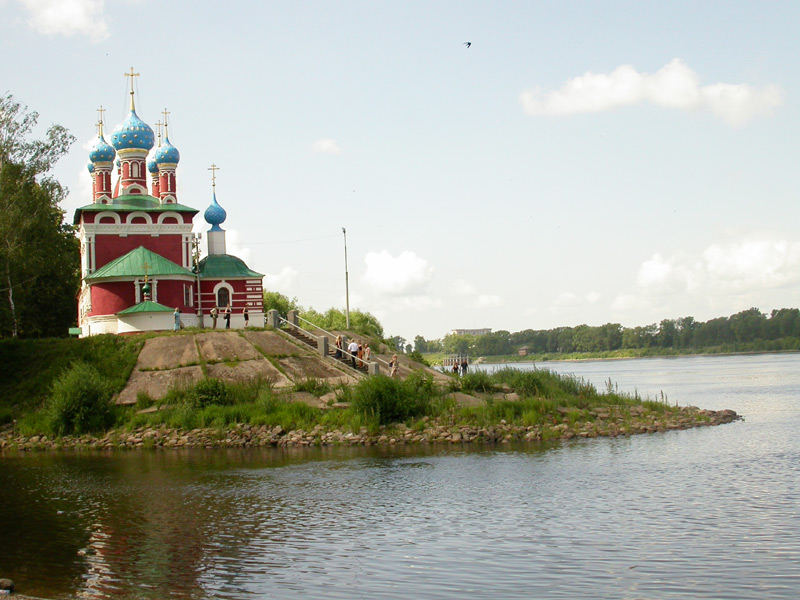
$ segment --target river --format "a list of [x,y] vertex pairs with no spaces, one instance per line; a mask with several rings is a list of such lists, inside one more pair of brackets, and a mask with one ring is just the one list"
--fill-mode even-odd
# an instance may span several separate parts
[[800,354],[754,355],[538,364],[586,378],[603,390],[609,378],[624,391],[712,409],[735,409],[745,420],[722,426],[618,438],[583,439],[546,445],[392,448],[335,448],[49,453],[0,455],[0,577],[14,578],[19,592],[47,598],[308,598],[371,599],[430,598],[797,599],[800,587]]

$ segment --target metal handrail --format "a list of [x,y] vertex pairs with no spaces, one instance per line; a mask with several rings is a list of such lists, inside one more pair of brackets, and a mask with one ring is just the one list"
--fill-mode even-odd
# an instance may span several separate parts
[[[336,338],[337,336],[321,327],[305,319],[298,315],[296,315],[297,319],[314,327],[331,337]],[[288,324],[313,337],[317,337],[312,333],[279,316],[279,320]],[[374,360],[385,365],[387,368],[391,368],[390,363],[376,355],[377,356],[370,356],[370,360]],[[357,355],[354,355],[342,347],[341,352],[346,355],[361,361],[362,362],[366,362],[363,358],[359,359]]]

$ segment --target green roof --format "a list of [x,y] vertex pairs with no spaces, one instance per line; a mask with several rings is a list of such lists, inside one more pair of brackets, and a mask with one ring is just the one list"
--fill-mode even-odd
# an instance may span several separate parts
[[174,309],[153,301],[147,300],[116,313],[118,315],[122,315],[140,313],[165,312],[174,312]]
[[211,255],[202,259],[199,264],[199,276],[202,278],[220,278],[241,277],[262,278],[263,274],[250,270],[242,260],[234,256],[223,254],[221,255]]
[[[134,250],[108,263],[93,273],[87,276],[85,280],[95,280],[116,277],[144,277],[146,273],[149,276],[169,276],[182,275],[194,277],[193,272],[139,245],[139,247]],[[145,272],[145,263],[147,267]]]
[[190,212],[194,214],[199,212],[197,209],[177,203],[162,204],[158,199],[152,196],[143,194],[128,194],[115,197],[111,204],[94,203],[76,209],[74,217],[74,224],[78,224],[80,220],[80,216],[82,212],[100,212],[107,211],[130,212],[134,211],[177,212]]

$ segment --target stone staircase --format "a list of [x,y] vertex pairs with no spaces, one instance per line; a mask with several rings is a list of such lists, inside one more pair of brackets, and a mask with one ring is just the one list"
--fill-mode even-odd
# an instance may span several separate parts
[[[329,345],[328,356],[348,368],[364,375],[368,375],[368,368],[366,364],[362,362],[361,366],[353,366],[351,357],[343,354],[340,358],[335,358],[336,349],[334,341],[330,341]],[[318,346],[317,338],[295,328],[291,327],[280,330],[284,333],[316,350]]]

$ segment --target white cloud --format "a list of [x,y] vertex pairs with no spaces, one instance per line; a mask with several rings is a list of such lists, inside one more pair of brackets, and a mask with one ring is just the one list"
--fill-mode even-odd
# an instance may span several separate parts
[[545,92],[540,88],[524,91],[519,97],[525,112],[531,115],[566,115],[580,113],[596,113],[647,102],[660,106],[685,110],[702,110],[710,112],[732,125],[742,125],[756,116],[767,115],[783,102],[783,92],[779,86],[773,85],[758,88],[745,84],[719,83],[700,87],[698,75],[677,57],[652,75],[638,72],[631,65],[623,65],[607,74],[597,74],[589,72],[569,80],[558,90]]
[[94,43],[109,38],[108,17],[104,14],[105,4],[104,0],[17,0],[29,13],[28,24],[35,30],[44,35],[87,35]]
[[299,273],[297,270],[289,266],[284,266],[278,274],[265,274],[264,279],[264,286],[267,291],[277,291],[286,295],[287,290],[291,290],[296,279]]
[[454,294],[461,296],[466,296],[473,295],[477,293],[477,289],[472,285],[461,279],[460,279],[455,282],[454,287]]
[[731,292],[745,291],[754,288],[769,288],[780,287],[800,282],[800,242],[791,242],[784,240],[753,240],[738,244],[712,245],[703,252],[703,259],[709,283]]
[[680,255],[665,257],[657,253],[643,262],[638,271],[635,290],[617,295],[610,308],[621,311],[640,310],[671,310],[671,306],[689,303],[694,306],[704,304],[713,309],[731,313],[750,306],[767,305],[779,301],[792,291],[787,288],[800,286],[800,243],[786,240],[752,239],[734,243],[712,244],[698,255]]
[[249,262],[251,255],[251,248],[239,244],[239,232],[234,229],[226,230],[226,248],[227,254],[237,257],[242,260],[247,264]]
[[477,297],[473,305],[477,308],[496,308],[500,307],[504,305],[503,299],[496,295],[488,295],[484,294]]
[[311,152],[315,154],[320,153],[333,155],[337,155],[341,153],[341,149],[335,140],[331,139],[320,139],[311,144]]
[[422,291],[432,279],[434,268],[424,259],[409,251],[403,251],[399,256],[393,257],[388,251],[384,250],[380,252],[370,252],[365,256],[366,269],[363,279],[364,283],[376,293],[384,295],[413,295]]

